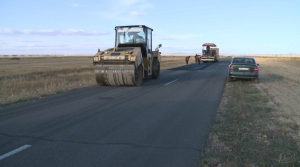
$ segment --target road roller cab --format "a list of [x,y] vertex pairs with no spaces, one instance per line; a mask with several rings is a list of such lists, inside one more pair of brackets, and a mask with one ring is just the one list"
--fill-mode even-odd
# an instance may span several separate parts
[[95,64],[95,74],[97,83],[101,85],[105,85],[120,86],[125,85],[140,86],[143,78],[152,76],[153,80],[159,78],[161,58],[160,54],[159,49],[162,45],[161,44],[152,52],[152,33],[153,29],[143,25],[135,25],[131,26],[115,26],[115,47],[101,52],[98,48],[98,53],[94,56],[93,61],[94,66]]

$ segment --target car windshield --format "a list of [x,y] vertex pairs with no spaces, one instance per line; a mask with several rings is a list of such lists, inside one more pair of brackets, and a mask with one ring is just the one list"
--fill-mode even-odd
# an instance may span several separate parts
[[132,44],[145,43],[145,33],[143,27],[117,27],[116,29],[117,37],[116,41],[117,47],[120,44]]
[[255,64],[255,63],[254,59],[240,58],[235,58],[233,61],[234,64]]

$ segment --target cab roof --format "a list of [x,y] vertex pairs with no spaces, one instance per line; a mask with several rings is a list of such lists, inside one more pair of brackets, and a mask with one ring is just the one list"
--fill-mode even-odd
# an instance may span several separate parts
[[144,25],[129,25],[127,26],[116,26],[115,29],[118,27],[144,27],[152,30],[153,32],[153,29]]
[[217,46],[213,43],[205,43],[201,46],[206,46],[215,47]]

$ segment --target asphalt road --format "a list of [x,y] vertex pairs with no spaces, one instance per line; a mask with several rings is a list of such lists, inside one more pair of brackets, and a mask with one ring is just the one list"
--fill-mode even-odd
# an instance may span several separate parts
[[159,80],[145,79],[141,87],[105,87],[97,86],[69,92],[3,108],[0,108],[0,166],[28,166],[33,167],[52,166],[69,166],[134,167],[168,167],[197,166],[200,160],[199,155],[204,147],[219,104],[222,96],[227,76],[227,71],[230,57],[221,59],[219,63],[213,64],[190,65],[170,70],[163,70]]

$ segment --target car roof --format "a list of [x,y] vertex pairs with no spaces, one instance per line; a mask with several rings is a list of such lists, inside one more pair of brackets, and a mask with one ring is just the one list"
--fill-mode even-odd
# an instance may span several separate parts
[[243,59],[253,59],[255,58],[245,57],[234,57],[234,59],[238,58]]

